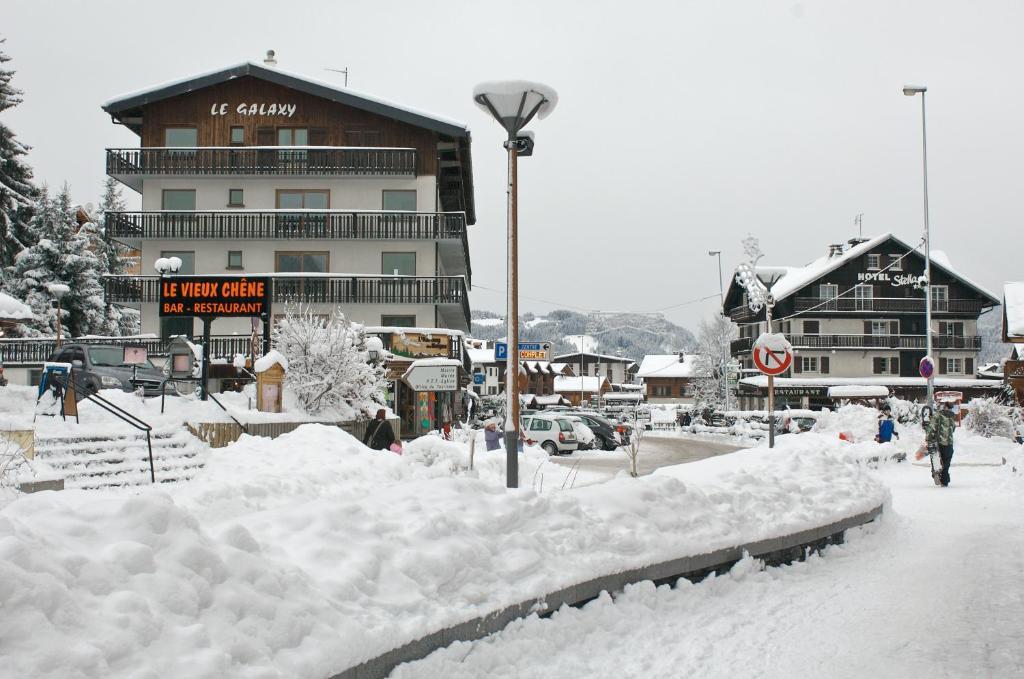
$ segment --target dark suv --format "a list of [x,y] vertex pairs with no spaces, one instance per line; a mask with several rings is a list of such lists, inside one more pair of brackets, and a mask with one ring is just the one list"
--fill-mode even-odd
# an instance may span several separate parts
[[163,371],[155,366],[147,359],[146,363],[134,367],[124,362],[124,347],[117,345],[91,344],[65,344],[48,360],[52,362],[72,363],[75,371],[77,382],[85,384],[93,394],[101,389],[120,389],[127,392],[133,392],[139,386],[143,387],[145,396],[156,396],[160,394],[160,386],[166,377]]
[[623,435],[619,434],[617,425],[605,418],[595,414],[586,412],[573,413],[580,418],[595,434],[595,447],[601,449],[609,451],[613,450],[629,441]]

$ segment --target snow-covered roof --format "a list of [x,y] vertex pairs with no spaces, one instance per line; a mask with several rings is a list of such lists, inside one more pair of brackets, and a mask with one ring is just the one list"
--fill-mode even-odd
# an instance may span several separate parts
[[1024,282],[1009,282],[1004,285],[1003,306],[1006,322],[1006,338],[1011,339],[1024,339]]
[[500,318],[479,318],[475,319],[471,319],[471,323],[483,326],[500,326],[505,324],[504,319]]
[[684,360],[680,362],[678,354],[668,354],[666,355],[647,355],[643,358],[637,376],[641,378],[652,377],[679,378],[694,378],[697,355],[691,354],[684,355]]
[[610,392],[602,395],[602,399],[606,401],[638,402],[643,400],[644,396],[642,392]]
[[0,292],[0,319],[9,320],[30,320],[34,318],[33,314],[30,307],[19,300],[5,293]]
[[539,406],[562,405],[569,404],[560,394],[552,394],[550,395],[539,395],[535,396],[535,401]]
[[434,334],[458,337],[464,336],[464,332],[460,330],[445,328],[421,327],[387,326],[364,326],[364,332],[368,334],[400,334],[413,333],[425,335],[432,335]]
[[173,80],[117,96],[101,105],[105,111],[115,117],[122,112],[175,96],[181,95],[244,76],[251,76],[384,116],[453,136],[469,136],[467,124],[455,120],[406,106],[329,82],[249,61]]
[[889,390],[887,387],[878,385],[839,385],[828,388],[828,396],[832,398],[884,398],[889,396]]
[[[600,361],[611,362],[617,362],[626,364],[630,364],[634,363],[633,359],[625,357],[589,352],[583,352],[584,359],[596,359]],[[552,362],[574,363],[578,364],[580,353],[579,351],[553,357]],[[578,357],[573,362],[573,357]]]
[[496,362],[494,349],[480,349],[467,347],[466,351],[472,364],[483,364],[494,363]]
[[288,363],[287,358],[276,349],[271,349],[268,353],[256,360],[253,365],[254,372],[259,373],[266,371],[275,365],[280,365],[286,372],[288,368]]
[[[793,294],[830,272],[851,261],[866,254],[879,245],[890,240],[909,250],[918,249],[907,244],[891,233],[885,233],[850,247],[840,254],[823,256],[804,266],[783,266],[761,265],[757,266],[757,275],[769,287],[775,299],[780,300]],[[932,264],[947,274],[958,279],[981,294],[988,297],[994,303],[998,303],[998,298],[988,290],[953,268],[948,257],[944,252],[938,251],[939,257],[934,256],[936,251],[932,251]]]
[[457,367],[463,364],[457,359],[441,357],[435,357],[433,358],[425,358],[413,360],[406,371],[411,371],[412,369],[417,367],[440,366],[455,366]]
[[560,375],[555,377],[554,382],[554,391],[561,393],[572,393],[576,392],[593,393],[597,393],[607,382],[607,378],[594,376],[574,377]]

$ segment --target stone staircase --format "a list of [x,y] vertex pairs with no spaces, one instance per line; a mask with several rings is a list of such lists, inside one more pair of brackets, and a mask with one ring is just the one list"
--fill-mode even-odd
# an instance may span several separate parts
[[[57,476],[64,478],[64,488],[91,489],[151,485],[148,450],[145,433],[129,431],[105,435],[69,432],[40,434],[37,430],[35,442],[36,459],[51,468]],[[155,476],[158,484],[185,481],[191,478],[202,468],[209,453],[209,447],[182,427],[153,430],[151,438]]]

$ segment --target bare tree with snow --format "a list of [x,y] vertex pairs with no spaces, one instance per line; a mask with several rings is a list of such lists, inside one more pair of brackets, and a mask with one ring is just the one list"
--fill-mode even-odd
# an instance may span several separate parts
[[274,347],[288,359],[288,367],[284,383],[286,394],[290,393],[299,407],[309,414],[316,415],[331,413],[343,419],[360,418],[368,412],[384,405],[386,390],[385,372],[382,365],[370,362],[363,326],[351,322],[336,308],[327,316],[313,312],[310,306],[290,303],[285,305],[285,315],[274,327],[272,337]]
[[736,326],[726,317],[716,314],[712,319],[701,321],[697,340],[694,385],[694,401],[698,409],[712,408],[717,410],[724,407],[727,384],[727,372],[726,367],[729,360],[728,347],[729,343],[736,335]]

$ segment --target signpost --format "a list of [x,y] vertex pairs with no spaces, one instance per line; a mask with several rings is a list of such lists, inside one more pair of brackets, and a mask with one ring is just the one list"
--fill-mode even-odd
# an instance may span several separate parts
[[753,345],[752,356],[754,364],[763,374],[767,375],[768,385],[769,435],[769,448],[774,446],[774,377],[783,373],[790,368],[793,360],[793,348],[783,334],[766,332],[762,334]]
[[403,381],[413,390],[418,392],[433,391],[453,391],[458,389],[458,365],[413,365],[403,376]]
[[159,305],[159,317],[199,317],[203,323],[203,350],[201,376],[202,401],[208,399],[208,386],[210,339],[210,327],[215,317],[260,317],[269,326],[271,299],[271,280],[267,277],[229,276],[162,276],[160,280]]
[[935,368],[934,360],[929,356],[924,356],[919,363],[919,372],[922,377],[926,379],[930,378],[934,374]]
[[[518,344],[519,350],[519,360],[549,360],[548,352],[550,348],[550,344],[546,342],[542,343],[536,342],[521,342]],[[495,361],[507,360],[508,356],[508,344],[504,342],[495,342]]]

